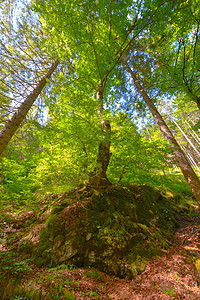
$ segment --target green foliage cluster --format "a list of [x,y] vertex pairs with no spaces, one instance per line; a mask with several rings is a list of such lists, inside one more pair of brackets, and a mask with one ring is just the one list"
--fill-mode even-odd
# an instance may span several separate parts
[[[90,173],[94,169],[96,158],[96,152],[98,148],[99,140],[101,133],[95,124],[96,119],[91,120],[89,125],[82,113],[81,117],[76,114],[68,116],[67,114],[58,121],[59,115],[57,114],[47,125],[41,125],[35,121],[28,121],[18,133],[12,141],[0,163],[1,169],[1,180],[0,185],[1,195],[1,202],[3,206],[7,203],[10,205],[36,205],[35,200],[38,196],[53,192],[57,193],[61,193],[87,180]],[[153,143],[146,133],[139,133],[132,121],[126,114],[119,112],[118,115],[110,115],[112,130],[111,150],[112,154],[107,174],[110,181],[114,183],[144,183],[152,186],[172,189],[178,193],[182,191],[188,193],[188,189],[185,185],[180,175],[176,174],[176,180],[174,180],[174,172],[172,170],[175,164],[172,159],[166,159],[171,153],[170,147],[164,139],[152,127],[151,132]]]

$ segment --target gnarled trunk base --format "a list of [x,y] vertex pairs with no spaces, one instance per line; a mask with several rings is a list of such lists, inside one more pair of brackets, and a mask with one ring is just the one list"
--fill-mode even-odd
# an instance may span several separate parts
[[110,140],[111,134],[111,130],[110,123],[108,120],[104,120],[101,125],[103,133],[103,139],[100,143],[98,151],[97,161],[96,162],[96,166],[89,179],[89,182],[92,186],[97,187],[106,186],[111,185],[111,183],[108,179],[106,173],[109,164],[110,158],[112,154],[110,152],[110,146],[111,142]]

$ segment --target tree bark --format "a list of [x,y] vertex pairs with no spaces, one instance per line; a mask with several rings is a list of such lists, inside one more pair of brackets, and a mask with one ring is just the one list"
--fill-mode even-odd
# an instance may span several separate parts
[[165,139],[168,139],[170,144],[171,144],[173,149],[174,155],[181,170],[191,189],[200,207],[200,182],[196,174],[192,168],[185,155],[178,144],[170,130],[164,121],[162,117],[156,108],[154,104],[147,94],[144,90],[136,76],[126,61],[125,62],[126,66],[131,75],[138,90],[142,96],[147,105],[151,112]]
[[45,86],[47,81],[45,79],[49,79],[57,67],[59,63],[57,59],[52,65],[48,71],[44,76],[38,83],[37,85],[31,93],[27,96],[25,100],[7,123],[0,132],[0,156],[1,156],[7,145],[17,130],[20,126],[22,122],[25,118],[28,112],[32,106],[34,102]]
[[107,186],[111,184],[107,177],[106,172],[109,164],[110,158],[112,154],[110,153],[111,135],[111,128],[109,120],[103,120],[102,116],[103,104],[103,87],[101,83],[98,88],[97,95],[97,100],[99,103],[99,107],[98,114],[101,121],[102,135],[102,141],[100,142],[97,157],[96,165],[89,179],[89,183],[93,186],[96,187],[100,187]]

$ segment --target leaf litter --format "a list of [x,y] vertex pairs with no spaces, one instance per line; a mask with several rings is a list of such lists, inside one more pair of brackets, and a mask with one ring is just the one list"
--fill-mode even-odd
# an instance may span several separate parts
[[[43,295],[47,292],[50,284],[56,285],[57,290],[58,299],[68,299],[62,295],[61,290],[68,289],[77,300],[86,299],[108,299],[119,300],[134,299],[132,300],[187,299],[196,300],[200,299],[200,275],[195,266],[195,261],[200,258],[200,221],[199,216],[191,218],[180,217],[179,221],[181,225],[178,229],[174,237],[173,243],[167,250],[163,250],[161,256],[153,258],[148,261],[146,269],[135,279],[131,280],[110,276],[95,269],[91,268],[77,268],[65,265],[54,268],[37,268],[30,259],[31,268],[31,272],[26,272],[24,280],[22,284],[25,290],[29,286],[34,286],[42,291]],[[12,226],[11,221],[9,226],[4,222],[0,225],[5,227],[1,236],[0,251],[17,251],[20,258],[19,248],[14,248],[14,236],[17,241],[16,232],[18,232],[18,241],[25,229],[22,227]],[[11,276],[7,270],[3,269],[0,272],[1,288],[6,288],[6,276]],[[8,239],[12,239],[13,243],[7,243]],[[13,224],[20,220],[13,220]],[[21,275],[23,277],[19,272],[17,276]]]

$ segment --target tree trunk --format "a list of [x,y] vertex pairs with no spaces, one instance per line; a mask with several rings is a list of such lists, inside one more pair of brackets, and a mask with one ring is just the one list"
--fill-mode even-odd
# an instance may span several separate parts
[[49,79],[57,67],[59,63],[57,59],[52,65],[48,71],[43,78],[39,81],[37,85],[31,93],[27,96],[25,100],[14,114],[13,116],[7,123],[0,132],[0,154],[1,156],[3,152],[9,142],[17,130],[20,126],[22,122],[25,118],[27,114],[34,102],[45,86],[47,81],[45,79]]
[[170,144],[172,144],[174,154],[180,168],[192,191],[200,207],[200,182],[196,174],[190,165],[186,157],[174,137],[170,130],[162,118],[162,117],[156,108],[154,104],[144,90],[136,76],[125,60],[125,62],[126,66],[130,73],[138,90],[139,91],[150,110],[165,139],[169,140]]
[[185,133],[174,119],[169,113],[168,115],[180,131],[185,138],[186,140],[191,146],[199,157],[200,157],[200,153],[195,146],[188,137],[186,133]]
[[111,129],[110,122],[107,120],[103,120],[102,116],[103,104],[103,87],[101,83],[98,88],[97,95],[97,100],[99,103],[99,107],[98,114],[101,121],[102,135],[102,141],[100,142],[97,157],[96,165],[89,179],[89,183],[93,186],[96,187],[100,187],[107,186],[111,184],[108,179],[106,173],[109,164],[110,158],[112,154],[110,153],[111,135]]
[[200,139],[196,133],[192,128],[191,126],[187,121],[186,119],[185,122],[189,128],[190,130],[190,132],[195,141],[199,144],[197,145],[200,145]]

